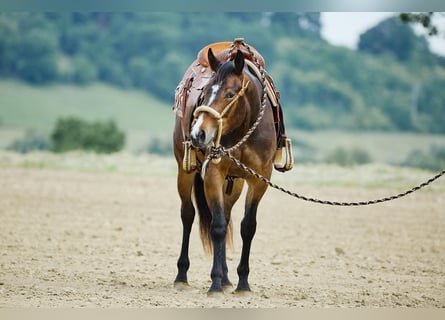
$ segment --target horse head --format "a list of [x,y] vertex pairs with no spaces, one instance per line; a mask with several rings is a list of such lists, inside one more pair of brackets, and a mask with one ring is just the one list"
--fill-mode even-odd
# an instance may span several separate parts
[[248,76],[243,72],[245,63],[243,54],[239,49],[233,61],[221,62],[216,58],[211,49],[208,49],[208,58],[209,66],[215,74],[203,90],[203,104],[197,107],[194,113],[195,118],[192,124],[190,136],[193,146],[200,148],[206,148],[213,144],[218,146],[222,136],[235,131],[246,123],[246,118],[249,112],[247,93],[250,81]]

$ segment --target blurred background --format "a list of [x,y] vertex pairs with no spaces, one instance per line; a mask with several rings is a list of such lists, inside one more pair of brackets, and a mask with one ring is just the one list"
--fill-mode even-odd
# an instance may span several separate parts
[[280,93],[288,136],[293,138],[296,163],[331,163],[343,166],[377,163],[415,167],[433,171],[445,168],[445,60],[443,14],[424,15],[430,20],[401,19],[400,13],[294,13],[290,12],[240,13],[114,13],[99,12],[95,13],[0,13],[0,149],[18,153],[39,152],[57,153],[75,150],[102,153],[154,154],[171,157],[171,138],[175,115],[172,111],[175,89],[183,74],[201,48],[210,43],[242,37],[262,54],[266,61],[266,70],[274,79]]

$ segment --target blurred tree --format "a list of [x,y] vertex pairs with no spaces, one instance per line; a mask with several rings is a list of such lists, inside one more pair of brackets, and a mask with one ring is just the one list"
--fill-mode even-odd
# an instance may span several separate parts
[[403,22],[407,23],[416,24],[420,24],[428,31],[428,35],[432,36],[433,35],[437,35],[438,31],[437,26],[433,24],[432,20],[435,13],[433,12],[428,12],[426,13],[402,13],[400,14],[400,18]]
[[48,136],[30,130],[25,133],[24,137],[15,140],[5,149],[21,153],[27,153],[33,151],[47,151],[51,149],[51,142]]
[[439,171],[445,169],[445,147],[436,145],[431,145],[428,151],[415,150],[410,153],[407,157],[405,161],[400,164],[407,166],[420,168],[432,171]]
[[92,82],[97,79],[97,69],[95,65],[88,59],[82,55],[75,55],[72,60],[72,80],[77,84],[84,85]]
[[102,153],[110,153],[119,151],[123,148],[125,141],[125,135],[116,125],[114,121],[103,121],[89,122],[80,118],[74,117],[67,117],[58,119],[51,135],[53,150],[56,152],[64,152],[72,150],[87,150]]
[[17,33],[17,24],[12,17],[2,16],[0,20],[0,74],[8,75],[14,72],[15,66],[15,53],[17,45],[17,40],[15,36]]
[[325,160],[329,163],[333,163],[337,164],[341,166],[347,167],[369,163],[373,160],[367,151],[356,147],[351,149],[347,149],[343,147],[338,147],[331,151],[327,156]]
[[264,13],[256,12],[258,13],[250,12],[229,12],[225,14],[230,18],[232,18],[240,21],[244,23],[254,23],[260,21],[263,17]]
[[419,89],[419,93],[418,100],[412,102],[415,104],[417,116],[417,122],[414,123],[417,129],[424,132],[445,133],[445,100],[440,93],[445,87],[445,77],[426,80]]
[[321,38],[321,30],[320,13],[311,12],[307,13],[279,12],[275,12],[270,15],[270,23],[272,27],[276,26],[281,29],[286,31],[289,36],[307,36],[312,37]]
[[167,155],[171,155],[172,149],[173,148],[171,139],[165,140],[167,139],[157,136],[153,136],[150,140],[147,146],[143,151],[152,154]]
[[373,28],[370,29],[360,35],[358,46],[359,51],[368,52],[372,54],[377,55],[390,52],[396,56],[399,61],[407,61],[411,56],[413,51],[418,50],[428,51],[428,45],[424,37],[416,36],[414,32],[410,27],[403,23],[396,17],[392,17],[383,21]]
[[52,34],[39,29],[35,29],[23,34],[17,46],[15,58],[15,68],[16,72],[20,73],[24,79],[30,82],[38,84],[48,82],[54,80],[57,76],[57,38]]
[[130,59],[128,65],[128,71],[133,82],[133,85],[137,87],[143,88],[148,91],[150,89],[149,85],[150,85],[152,66],[149,60],[142,56],[135,56]]

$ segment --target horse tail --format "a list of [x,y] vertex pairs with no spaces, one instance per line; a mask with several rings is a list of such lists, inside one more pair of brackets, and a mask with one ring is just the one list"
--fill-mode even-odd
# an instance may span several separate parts
[[[212,219],[212,216],[205,197],[204,184],[200,174],[196,174],[194,182],[194,192],[195,200],[199,217],[200,236],[203,247],[206,254],[210,254],[213,252],[213,248],[211,236],[210,231],[210,227]],[[232,224],[230,220],[227,225],[226,242],[229,248],[233,248]]]
[[196,173],[194,183],[194,192],[197,209],[199,216],[200,235],[203,247],[205,252],[209,254],[211,253],[213,249],[210,231],[210,227],[212,216],[205,197],[203,180],[199,174]]

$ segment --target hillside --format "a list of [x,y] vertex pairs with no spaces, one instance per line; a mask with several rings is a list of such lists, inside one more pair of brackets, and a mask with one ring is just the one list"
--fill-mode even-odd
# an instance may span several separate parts
[[57,117],[72,115],[94,120],[101,120],[112,119],[118,122],[121,127],[128,130],[143,130],[151,133],[169,130],[172,126],[173,113],[166,103],[159,100],[148,93],[138,90],[124,90],[107,85],[97,83],[82,87],[71,85],[56,84],[42,87],[31,86],[21,82],[11,81],[0,81],[0,93],[1,99],[0,116],[3,126],[8,127],[43,129],[52,128]]
[[163,136],[170,135],[174,121],[174,115],[169,105],[146,92],[139,90],[124,90],[104,84],[96,83],[85,86],[81,86],[62,84],[56,84],[41,86],[32,86],[26,83],[8,80],[1,80],[0,85],[0,129],[3,128],[0,134],[0,146],[6,147],[14,138],[22,135],[23,131],[32,130],[45,134],[49,134],[53,128],[57,119],[64,116],[76,116],[90,120],[115,120],[119,127],[125,130],[128,136],[127,147],[131,149],[148,143],[152,136]]
[[[126,132],[125,150],[132,152],[146,150],[148,145],[155,143],[162,154],[171,156],[171,136],[175,117],[170,106],[142,90],[127,90],[100,83],[96,83],[80,87],[75,85],[61,84],[34,86],[21,82],[0,79],[0,149],[7,147],[16,139],[20,139],[27,130],[48,136],[53,129],[57,118],[65,116],[76,116],[90,120],[115,120],[116,124]],[[294,141],[294,155],[297,163],[318,162],[326,161],[329,156],[339,148],[347,151],[360,150],[368,154],[371,162],[398,164],[403,162],[411,153],[419,151],[426,154],[430,152],[431,147],[436,146],[441,149],[445,149],[445,136],[436,134],[401,132],[368,131],[354,132],[330,129],[317,131],[294,129],[289,126],[288,134]]]
[[[35,85],[64,83],[80,85],[103,82],[126,89],[140,88],[169,106],[173,98],[174,90],[183,73],[201,48],[211,42],[231,40],[241,36],[260,51],[266,59],[267,69],[274,78],[279,89],[289,126],[307,130],[328,129],[407,131],[445,133],[445,77],[444,60],[430,53],[423,38],[416,36],[408,26],[401,24],[397,16],[368,31],[361,44],[362,52],[331,46],[320,37],[321,23],[319,13],[149,13],[28,13],[0,14],[0,77],[21,79]],[[381,45],[378,35],[382,28],[389,30],[386,43],[393,43],[396,38],[398,46],[386,46],[376,54],[366,49]]]

